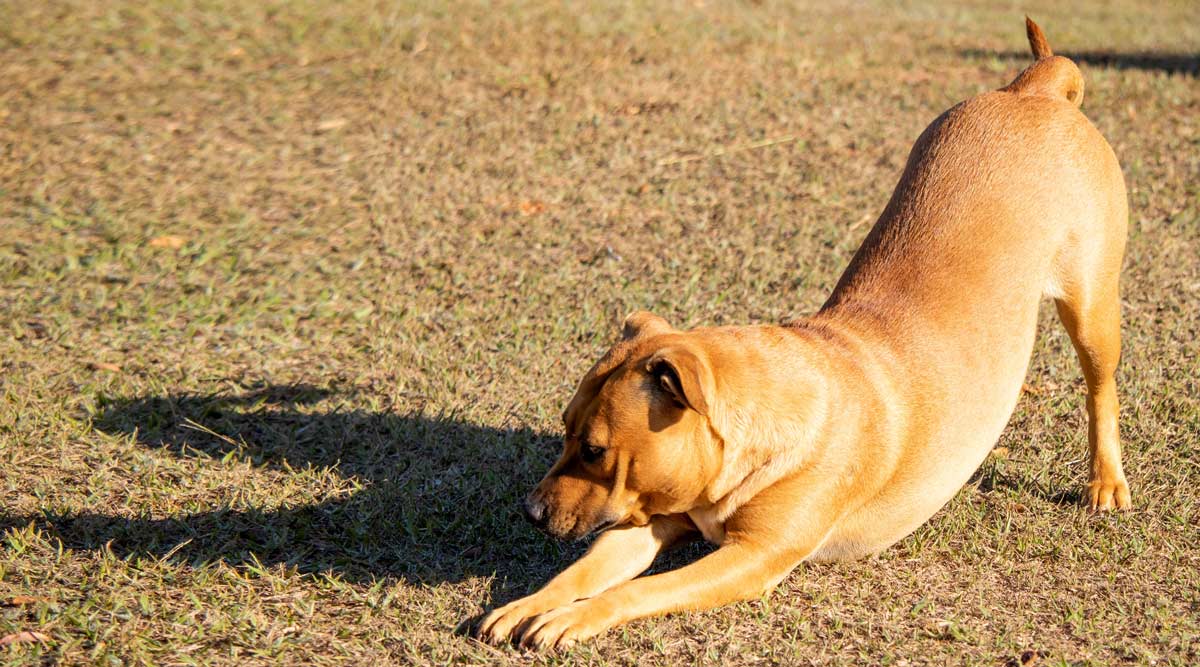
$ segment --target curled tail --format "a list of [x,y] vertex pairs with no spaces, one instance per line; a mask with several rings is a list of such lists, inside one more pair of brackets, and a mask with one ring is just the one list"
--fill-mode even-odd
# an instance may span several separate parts
[[1079,107],[1083,100],[1084,82],[1081,73],[1075,64],[1067,58],[1054,55],[1044,34],[1038,25],[1026,16],[1026,31],[1032,52],[1037,60],[1025,70],[1011,83],[1003,89],[1021,95],[1038,95],[1064,98]]

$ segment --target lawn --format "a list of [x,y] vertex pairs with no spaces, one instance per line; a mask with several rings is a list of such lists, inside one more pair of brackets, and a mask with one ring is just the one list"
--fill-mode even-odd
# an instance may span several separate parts
[[[57,0],[0,3],[0,639],[1,664],[937,664],[1200,664],[1200,12],[1194,2],[1113,1],[1085,6],[828,2],[515,3]],[[1024,394],[1000,443],[969,485],[915,534],[873,559],[801,567],[760,601],[632,623],[558,656],[489,647],[455,633],[459,621],[533,590],[586,547],[549,541],[519,519],[517,504],[557,453],[561,411],[582,374],[614,338],[626,312],[650,308],[680,326],[783,321],[817,309],[882,207],[920,130],[950,104],[1009,82],[1028,61],[1022,18],[1030,10],[1058,52],[1076,55],[1088,84],[1082,109],[1114,146],[1129,184],[1131,221],[1123,284],[1122,434],[1135,511],[1092,516],[1077,505],[1086,474],[1083,383],[1069,341],[1047,303]],[[693,546],[666,558],[670,567],[705,552]]]

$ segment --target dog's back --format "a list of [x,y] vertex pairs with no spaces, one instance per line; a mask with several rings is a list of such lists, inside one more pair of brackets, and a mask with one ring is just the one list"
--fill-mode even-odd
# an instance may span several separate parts
[[1038,307],[1043,294],[1062,300],[1091,271],[1114,272],[1119,266],[1125,238],[1126,204],[1122,174],[1112,149],[1077,107],[1082,100],[1083,79],[1072,61],[1052,55],[1037,27],[1030,22],[1030,43],[1038,60],[1006,87],[960,103],[935,120],[916,142],[894,195],[818,317],[894,353],[877,357],[889,376],[907,378],[893,404],[896,415],[906,415],[907,451],[896,480],[842,526],[821,551],[826,558],[880,550],[915,529],[952,497],[986,456],[1004,428],[1017,402],[1035,338]]

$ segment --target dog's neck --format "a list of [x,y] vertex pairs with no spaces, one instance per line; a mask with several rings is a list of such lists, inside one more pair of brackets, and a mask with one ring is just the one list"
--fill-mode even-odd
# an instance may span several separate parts
[[[785,327],[759,327],[731,328],[729,337],[708,353],[722,357],[717,396],[722,398],[713,405],[708,420],[721,449],[721,468],[706,487],[702,500],[721,523],[755,495],[782,479],[800,472],[813,461],[830,460],[821,453],[828,447],[851,448],[864,446],[879,435],[876,431],[891,431],[902,426],[889,423],[879,403],[881,396],[897,395],[898,387],[891,386],[890,378],[903,376],[898,372],[882,373],[883,367],[893,365],[895,353],[876,332],[873,321],[858,322],[854,317],[825,312]],[[842,476],[846,471],[829,470],[824,474]],[[891,463],[879,460],[880,468],[887,468]]]
[[[721,400],[712,406],[709,419],[714,435],[722,449],[720,470],[706,488],[704,498],[712,507],[718,520],[723,521],[759,492],[801,468],[815,452],[831,412],[830,381],[825,377],[823,353],[817,342],[803,332],[782,327],[752,327],[714,353],[726,358],[721,376],[717,378]],[[749,334],[755,338],[752,344],[743,339]]]

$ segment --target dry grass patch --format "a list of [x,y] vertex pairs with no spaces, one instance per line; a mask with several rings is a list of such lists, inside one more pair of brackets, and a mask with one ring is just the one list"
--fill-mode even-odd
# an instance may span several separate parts
[[1200,386],[1200,87],[1196,83],[1200,28],[1191,3],[1117,3],[1036,15],[1059,51],[1079,54],[1089,90],[1083,107],[1121,156],[1130,190],[1132,224],[1124,284],[1123,435],[1136,512],[1090,517],[1075,506],[1086,470],[1082,386],[1068,339],[1047,312],[1024,396],[995,456],[938,517],[877,559],[802,567],[763,601],[629,624],[561,657],[489,648],[452,633],[460,619],[532,590],[583,547],[546,542],[515,518],[516,502],[552,457],[562,404],[626,311],[648,307],[683,325],[783,320],[816,309],[884,203],[918,131],[950,103],[1008,82],[1025,61],[1020,9],[979,2],[928,7],[838,3],[606,3],[585,7],[547,3],[171,2],[54,2],[0,4],[0,638],[31,632],[0,647],[4,664],[502,663],[663,664],[1193,664],[1200,661]]

